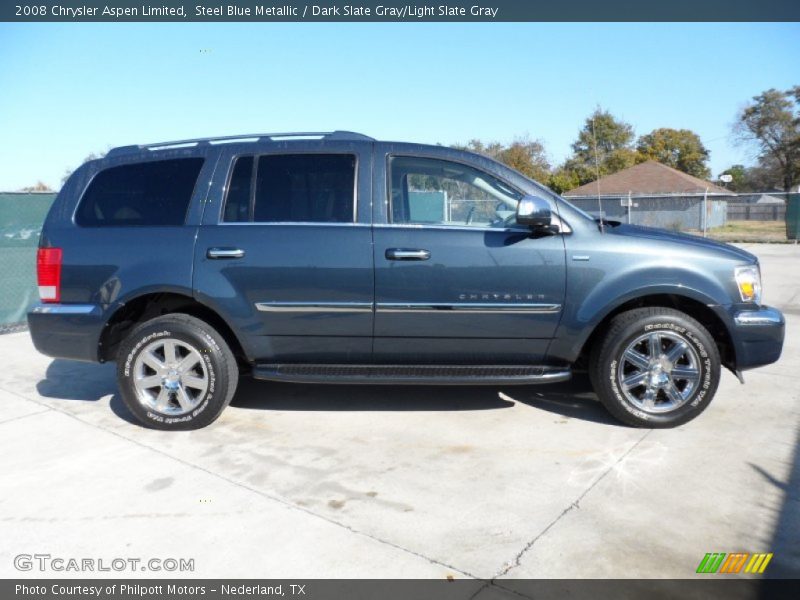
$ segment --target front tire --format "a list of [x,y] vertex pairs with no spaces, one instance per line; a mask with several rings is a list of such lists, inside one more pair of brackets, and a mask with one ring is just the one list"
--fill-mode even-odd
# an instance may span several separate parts
[[213,422],[231,401],[238,383],[238,367],[234,356],[221,335],[204,321],[185,314],[169,314],[149,320],[134,329],[119,348],[117,368],[118,385],[125,405],[142,424],[150,428],[166,430],[185,430],[202,428]]
[[639,427],[666,428],[678,426],[697,417],[711,402],[720,381],[720,359],[719,352],[710,334],[698,321],[677,310],[659,307],[633,309],[614,317],[602,339],[595,346],[591,355],[589,373],[595,392],[611,414],[624,423]]

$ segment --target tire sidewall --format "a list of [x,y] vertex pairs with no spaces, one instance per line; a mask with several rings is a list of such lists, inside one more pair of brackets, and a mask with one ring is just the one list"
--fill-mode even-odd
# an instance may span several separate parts
[[[673,426],[689,421],[705,409],[713,397],[719,382],[720,374],[719,358],[714,342],[703,328],[693,324],[686,319],[671,315],[651,316],[631,324],[623,330],[616,340],[612,342],[605,353],[605,361],[601,356],[602,382],[606,394],[610,395],[616,405],[627,414],[628,419],[647,426]],[[660,332],[677,334],[695,350],[699,360],[700,380],[690,399],[676,410],[661,414],[650,413],[643,411],[630,402],[619,387],[617,373],[620,366],[622,353],[634,339],[644,334]]]
[[[225,381],[226,373],[222,363],[222,350],[214,337],[207,332],[197,331],[180,322],[165,321],[160,323],[145,324],[131,334],[120,349],[118,365],[118,379],[120,391],[127,407],[147,427],[175,430],[199,428],[211,423],[225,407],[225,393],[229,382]],[[140,402],[133,382],[135,361],[141,352],[153,341],[172,339],[186,343],[196,349],[200,354],[209,379],[208,389],[200,403],[187,414],[176,416],[163,415],[145,406]]]

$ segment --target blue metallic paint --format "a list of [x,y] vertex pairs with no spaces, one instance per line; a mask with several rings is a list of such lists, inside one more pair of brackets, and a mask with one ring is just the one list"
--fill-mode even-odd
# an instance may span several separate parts
[[[189,296],[217,313],[236,335],[248,359],[254,362],[361,362],[497,364],[572,363],[596,326],[622,303],[650,294],[670,294],[698,301],[717,313],[734,342],[737,369],[772,363],[780,355],[785,327],[778,311],[740,303],[733,275],[734,266],[756,263],[748,252],[692,236],[623,225],[599,230],[595,222],[541,185],[488,158],[450,148],[356,140],[265,140],[158,150],[129,148],[83,165],[68,179],[46,219],[40,245],[64,248],[61,301],[66,305],[91,305],[89,312],[61,314],[33,309],[28,317],[35,346],[46,355],[98,361],[98,343],[104,327],[121,306],[147,293],[168,292]],[[499,229],[391,226],[387,219],[386,158],[393,152],[464,162],[494,175],[524,193],[544,197],[572,233],[538,237],[521,228]],[[358,156],[356,219],[353,224],[273,224],[219,225],[229,167],[235,155],[274,152],[351,152]],[[183,228],[82,228],[74,225],[73,214],[84,189],[99,170],[125,163],[200,155],[206,157]],[[379,307],[387,303],[456,304],[482,292],[509,294],[513,302],[561,305],[561,310],[531,314],[459,311],[258,311],[256,303],[357,303]],[[422,248],[432,252],[427,261],[389,261],[384,254],[387,248]],[[205,257],[208,247],[242,248],[246,255],[242,259],[214,260]],[[764,316],[766,322],[745,324],[735,322],[741,310]]]

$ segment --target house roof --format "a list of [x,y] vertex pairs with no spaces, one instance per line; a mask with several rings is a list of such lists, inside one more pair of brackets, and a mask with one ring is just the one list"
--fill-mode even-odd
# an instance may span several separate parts
[[761,205],[766,204],[785,204],[786,200],[782,197],[778,197],[765,194],[761,194],[756,201],[756,203]]
[[[703,193],[708,189],[708,194],[731,194],[728,190],[655,161],[649,160],[599,179],[599,195],[610,195],[621,196],[630,193],[636,195],[647,195],[691,193]],[[598,192],[598,182],[594,181],[568,191],[562,195],[566,196],[596,196]]]

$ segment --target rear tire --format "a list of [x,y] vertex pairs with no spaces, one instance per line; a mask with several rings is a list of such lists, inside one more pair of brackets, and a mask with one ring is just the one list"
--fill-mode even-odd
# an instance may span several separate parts
[[697,321],[684,313],[670,308],[652,307],[631,310],[614,317],[603,338],[596,343],[591,354],[589,372],[592,384],[600,400],[614,417],[623,422],[637,427],[666,428],[678,426],[697,417],[711,402],[720,381],[720,357],[717,347],[708,331]]
[[146,427],[165,430],[185,430],[202,428],[215,421],[233,397],[238,383],[238,368],[234,355],[220,334],[204,321],[185,314],[169,314],[149,320],[135,328],[119,347],[117,367],[117,379],[123,401],[136,418]]

